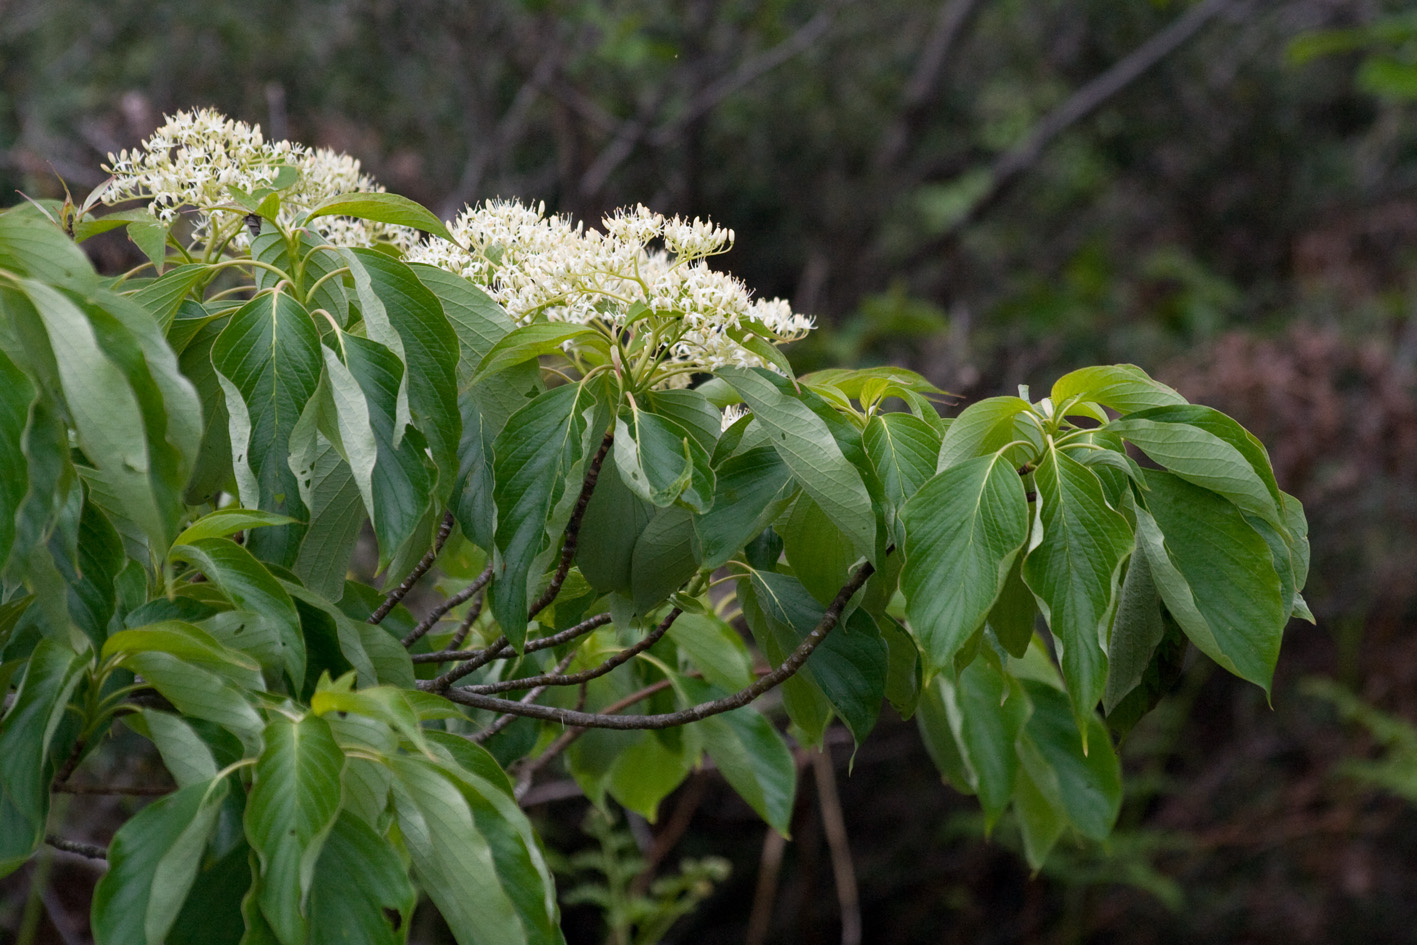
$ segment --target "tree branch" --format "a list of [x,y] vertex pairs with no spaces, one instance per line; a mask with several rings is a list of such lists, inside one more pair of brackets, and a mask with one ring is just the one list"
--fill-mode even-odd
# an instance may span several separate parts
[[427,552],[410,573],[400,584],[370,616],[366,621],[371,624],[379,624],[397,604],[401,602],[422,577],[432,566],[450,534],[454,523],[453,513],[449,510],[444,516],[434,541],[434,546]]
[[107,860],[107,849],[101,846],[67,839],[50,834],[45,836],[45,843],[59,850],[79,855],[90,859]]
[[662,638],[682,611],[677,607],[672,609],[656,628],[637,643],[620,651],[593,668],[573,674],[564,674],[559,670],[555,673],[463,687],[459,691],[474,693],[487,694],[538,687],[576,685],[603,676],[651,647]]
[[589,713],[522,703],[455,689],[444,692],[446,698],[471,707],[511,713],[567,725],[624,730],[661,729],[680,726],[745,706],[797,673],[838,622],[847,603],[874,572],[874,567],[866,561],[840,590],[818,624],[778,668],[744,689],[725,697],[696,705],[675,712],[653,715],[619,715],[608,713]]
[[441,619],[445,614],[469,599],[489,583],[493,575],[493,568],[490,564],[470,585],[434,607],[424,619],[400,642],[406,648],[428,633]]

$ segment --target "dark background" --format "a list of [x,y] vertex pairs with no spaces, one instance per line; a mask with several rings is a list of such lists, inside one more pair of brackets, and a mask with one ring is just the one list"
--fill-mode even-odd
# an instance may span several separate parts
[[[522,197],[592,221],[622,203],[712,218],[737,230],[737,248],[723,262],[764,296],[784,295],[823,324],[793,355],[802,367],[902,362],[968,399],[1034,386],[1087,362],[1133,361],[1193,399],[1227,410],[1269,444],[1281,485],[1307,504],[1315,558],[1307,597],[1320,622],[1290,627],[1269,706],[1262,694],[1199,662],[1124,746],[1130,798],[1107,851],[1065,845],[1039,877],[1030,877],[1006,823],[985,843],[974,803],[942,786],[907,722],[885,723],[846,771],[849,745],[832,754],[867,942],[1363,943],[1412,941],[1417,920],[1417,813],[1417,737],[1389,748],[1305,680],[1326,679],[1396,718],[1417,718],[1417,409],[1417,19],[1405,3],[1376,0],[856,0],[678,0],[240,0],[0,0],[0,205],[95,187],[107,152],[135,145],[175,109],[210,105],[280,136],[351,152],[386,185],[448,215],[487,196]],[[667,802],[656,832],[688,826],[664,863],[715,852],[732,858],[734,874],[669,940],[742,943],[756,900],[763,942],[842,941],[825,796],[805,757],[798,817],[771,894],[758,895],[764,828],[710,775],[697,776]],[[52,853],[0,884],[0,942],[32,921],[31,942],[85,942],[89,866]],[[65,832],[106,842],[126,801],[72,798]],[[584,801],[557,799],[533,809],[556,844],[580,846]],[[594,910],[566,910],[572,941],[596,941]],[[129,249],[116,240],[94,250],[115,270]],[[426,916],[414,940],[442,940]]]

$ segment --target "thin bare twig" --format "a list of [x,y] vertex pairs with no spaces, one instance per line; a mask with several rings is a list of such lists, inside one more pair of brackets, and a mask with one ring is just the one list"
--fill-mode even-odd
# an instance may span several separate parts
[[108,855],[105,847],[78,841],[71,840],[50,834],[45,836],[45,843],[59,850],[93,859],[106,860]]
[[561,708],[529,705],[454,688],[443,693],[450,700],[476,708],[518,714],[566,725],[624,730],[657,729],[676,727],[746,706],[759,696],[777,686],[800,670],[807,660],[838,622],[847,603],[876,570],[866,561],[840,590],[817,625],[781,665],[749,686],[733,694],[670,713],[651,715],[620,715],[610,712],[588,713]]
[[468,586],[434,607],[424,619],[400,642],[406,648],[428,633],[447,613],[472,597],[489,583],[493,575],[493,566],[489,564],[485,570]]
[[417,583],[432,566],[450,534],[454,523],[453,513],[450,511],[445,513],[434,541],[434,546],[427,552],[410,573],[386,598],[382,604],[366,619],[369,624],[378,624],[402,601]]
[[[507,713],[497,719],[486,729],[472,736],[470,740],[476,743],[480,743],[494,736],[516,720],[518,716]],[[532,704],[544,694],[550,686],[540,685],[530,691],[519,701],[523,704]],[[564,658],[557,667],[557,672],[563,672],[574,658],[575,654],[571,653]]]
[[604,675],[650,648],[662,638],[682,611],[676,607],[663,619],[657,627],[638,642],[620,651],[593,668],[575,674],[564,674],[559,667],[557,672],[535,676],[462,687],[460,691],[487,694],[538,687],[577,685]]
[[556,600],[577,551],[580,525],[597,483],[600,470],[613,442],[614,431],[613,427],[604,434],[599,448],[587,468],[580,495],[566,528],[560,561],[550,584],[540,597],[529,608],[528,619],[534,618]]
[[829,849],[841,915],[841,945],[861,945],[862,930],[859,892],[851,856],[846,828],[830,754],[825,749],[812,753],[811,760],[815,782],[818,790],[819,805]]

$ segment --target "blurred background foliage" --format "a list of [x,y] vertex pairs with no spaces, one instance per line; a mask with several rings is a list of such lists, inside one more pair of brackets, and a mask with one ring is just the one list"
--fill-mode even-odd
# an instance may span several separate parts
[[[210,105],[281,136],[352,152],[385,184],[450,216],[467,201],[514,195],[592,220],[622,203],[717,219],[739,235],[729,266],[761,294],[788,296],[823,325],[795,354],[802,367],[900,362],[967,398],[1044,384],[1081,363],[1133,360],[1187,395],[1231,413],[1270,445],[1281,484],[1307,503],[1315,541],[1310,601],[1320,626],[1296,626],[1287,640],[1272,700],[1199,663],[1125,747],[1134,791],[1110,850],[1068,850],[1039,877],[1028,876],[1007,825],[983,842],[973,802],[946,792],[904,722],[862,747],[848,778],[843,745],[832,777],[805,781],[792,842],[780,846],[706,774],[690,780],[657,826],[627,821],[643,862],[672,876],[680,859],[730,855],[734,872],[666,941],[850,941],[854,910],[869,942],[1347,943],[1409,940],[1417,920],[1417,823],[1407,726],[1417,709],[1417,449],[1417,17],[1403,0],[489,0],[0,0],[0,200],[81,193],[102,182],[105,154],[138,143],[173,109]],[[0,885],[0,926],[29,941],[85,942],[86,865],[57,854]],[[533,799],[551,837],[586,848],[583,803],[553,790]],[[115,800],[74,799],[67,829],[106,840]],[[571,941],[595,941],[605,925],[592,908],[566,903]],[[104,267],[123,268],[134,249],[117,239],[92,245]],[[415,926],[414,941],[438,941],[438,930]]]

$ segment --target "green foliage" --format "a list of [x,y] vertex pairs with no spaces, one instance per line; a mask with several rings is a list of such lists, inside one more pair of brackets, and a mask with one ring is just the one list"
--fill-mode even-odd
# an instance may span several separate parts
[[[92,913],[101,945],[201,940],[195,915],[224,916],[202,941],[403,942],[417,896],[426,895],[461,944],[561,942],[556,887],[538,836],[516,802],[536,770],[562,762],[595,800],[609,796],[646,817],[705,758],[772,828],[788,831],[797,777],[788,737],[755,698],[778,687],[794,739],[815,744],[838,719],[858,742],[868,737],[885,701],[918,718],[925,743],[950,784],[979,796],[989,828],[1011,812],[1035,868],[1064,835],[1105,840],[1123,795],[1113,738],[1152,704],[1185,642],[1267,691],[1287,618],[1302,615],[1308,547],[1302,509],[1276,485],[1264,448],[1229,418],[1185,400],[1132,365],[1086,368],[1060,379],[1047,398],[991,398],[943,421],[922,378],[898,368],[791,375],[771,333],[748,317],[716,328],[758,367],[683,361],[687,314],[631,305],[617,323],[601,307],[574,325],[536,313],[512,318],[480,287],[440,269],[401,262],[396,247],[339,248],[313,228],[328,216],[448,232],[426,209],[386,194],[349,194],[292,217],[279,209],[292,182],[279,174],[264,192],[229,194],[262,228],[246,249],[212,231],[188,244],[178,228],[150,247],[150,217],[105,217],[149,248],[159,276],[101,277],[38,207],[0,212],[0,676],[7,688],[0,776],[0,872],[17,870],[44,841],[51,792],[116,725],[146,736],[179,788],[135,813],[114,838]],[[617,941],[652,941],[706,893],[707,866],[632,895],[623,836],[601,825],[600,880],[576,894],[605,906]],[[377,590],[347,547],[367,524],[385,580]],[[422,579],[438,589],[414,610],[407,593]],[[742,400],[747,414],[723,423],[715,405]],[[742,626],[770,669],[755,673]]]

